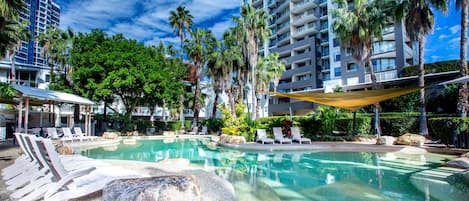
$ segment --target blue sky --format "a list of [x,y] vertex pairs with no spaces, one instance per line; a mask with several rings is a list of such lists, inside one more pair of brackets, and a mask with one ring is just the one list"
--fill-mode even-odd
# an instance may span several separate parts
[[[71,27],[74,31],[85,32],[95,28],[101,29],[110,34],[123,33],[126,37],[135,39],[147,45],[157,44],[161,41],[168,43],[174,43],[179,44],[179,40],[174,34],[168,22],[169,11],[174,10],[179,5],[183,5],[194,15],[195,26],[198,27],[211,29],[216,36],[220,37],[227,28],[234,25],[229,16],[238,15],[240,3],[240,0],[55,0],[61,7],[61,28]],[[460,11],[455,10],[454,1],[450,1],[452,3],[446,16],[439,12],[435,12],[436,18],[435,29],[433,33],[428,36],[425,54],[425,58],[426,62],[431,62],[459,58]]]

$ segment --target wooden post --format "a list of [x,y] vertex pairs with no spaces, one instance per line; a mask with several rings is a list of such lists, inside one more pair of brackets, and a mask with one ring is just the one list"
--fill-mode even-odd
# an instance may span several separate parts
[[26,97],[25,102],[25,115],[24,126],[24,130],[27,135],[28,132],[28,128],[29,112],[29,97]]
[[21,132],[22,122],[22,112],[23,104],[23,100],[21,99],[19,104],[18,107],[18,122],[16,132]]

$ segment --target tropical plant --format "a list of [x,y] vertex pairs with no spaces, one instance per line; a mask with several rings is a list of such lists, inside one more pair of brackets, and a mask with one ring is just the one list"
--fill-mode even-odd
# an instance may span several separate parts
[[256,84],[255,69],[257,67],[258,57],[258,52],[259,44],[263,44],[267,37],[268,38],[271,33],[267,23],[269,16],[263,9],[259,10],[249,4],[246,5],[241,7],[240,18],[233,18],[236,22],[238,28],[243,31],[237,33],[241,34],[240,35],[243,56],[248,69],[249,69],[251,77],[251,95],[253,107],[252,119],[256,119],[257,116],[254,108],[256,108],[256,95],[255,88]]
[[4,33],[7,34],[10,41],[9,43],[10,43],[7,47],[7,53],[9,56],[11,65],[10,72],[10,82],[14,84],[16,84],[16,73],[15,62],[16,60],[15,55],[16,57],[16,52],[20,49],[22,45],[22,41],[25,41],[29,40],[30,33],[28,29],[27,28],[28,24],[26,20],[20,23],[16,21],[6,26],[4,31],[1,35]]
[[[183,47],[186,34],[187,31],[192,33],[193,17],[187,9],[183,6],[178,6],[176,10],[177,11],[170,11],[169,21],[175,33],[179,36],[180,40],[180,57],[182,61],[184,48]],[[184,102],[185,98],[182,94],[180,98],[181,100],[181,105],[179,106],[180,120],[184,122],[185,117],[184,116]],[[174,50],[171,45],[169,54],[172,55],[176,52]],[[186,125],[182,124],[182,129],[184,129]]]
[[217,106],[219,98],[219,94],[223,91],[223,72],[221,71],[222,65],[223,55],[222,57],[221,41],[216,40],[215,43],[215,48],[214,50],[208,59],[206,74],[207,76],[211,78],[212,83],[212,87],[214,94],[214,99],[212,109],[211,117],[214,118],[216,117]]
[[424,58],[424,49],[427,35],[433,30],[434,24],[434,15],[432,9],[433,8],[447,13],[447,4],[446,0],[403,0],[396,8],[396,15],[398,21],[404,18],[405,28],[406,26],[406,32],[412,42],[418,42],[419,82],[419,87],[421,87],[419,95],[419,107],[420,112],[419,127],[419,134],[424,135],[428,135],[427,118],[425,104],[425,82],[424,77],[425,73]]
[[[334,16],[338,17],[336,21],[333,24],[333,29],[334,31],[342,42],[342,47],[351,49],[353,59],[361,66],[365,68],[368,67],[372,84],[374,89],[379,89],[375,74],[375,70],[371,60],[373,44],[373,40],[376,39],[381,40],[382,38],[383,29],[387,26],[392,23],[392,19],[389,14],[391,11],[391,4],[387,1],[378,1],[356,0],[353,1],[353,8],[349,9],[349,5],[347,0],[337,0],[338,8],[333,11]],[[375,106],[375,129],[378,136],[381,135],[381,131],[379,123],[379,102]]]
[[[456,7],[461,10],[461,28],[460,51],[460,75],[461,77],[465,76],[469,74],[467,63],[467,37],[468,21],[468,17],[469,1],[465,0],[456,0]],[[469,94],[468,83],[462,83],[459,90],[458,109],[461,117],[466,117],[469,110],[469,100],[468,102]]]
[[185,46],[188,56],[196,67],[195,78],[195,86],[194,101],[193,112],[194,110],[193,125],[192,123],[193,128],[197,128],[198,124],[199,114],[200,110],[200,106],[198,98],[196,98],[200,96],[201,90],[200,82],[202,71],[204,67],[208,62],[213,51],[216,45],[216,39],[212,34],[210,30],[206,30],[197,28],[191,34],[191,40],[186,40],[186,44]]
[[266,58],[261,58],[256,69],[256,77],[257,81],[256,90],[257,91],[256,96],[257,105],[256,110],[257,118],[261,117],[260,116],[260,104],[261,100],[264,96],[264,92],[269,90],[270,83],[274,83],[274,91],[276,91],[276,86],[278,85],[278,81],[285,70],[285,66],[282,62],[278,60],[279,54],[277,53],[270,53]]
[[9,99],[14,97],[16,94],[16,90],[10,85],[6,83],[0,83],[0,98],[5,98]]

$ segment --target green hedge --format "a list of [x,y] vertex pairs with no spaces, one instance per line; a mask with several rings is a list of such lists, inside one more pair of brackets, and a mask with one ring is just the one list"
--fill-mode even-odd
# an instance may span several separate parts
[[469,118],[453,117],[443,117],[439,118],[430,118],[428,121],[430,131],[433,137],[434,137],[441,140],[443,144],[452,144],[452,138],[453,134],[457,135],[464,134],[469,134]]
[[380,118],[381,127],[383,135],[399,136],[406,133],[410,132],[411,133],[418,133],[419,127],[419,117],[417,116],[400,116],[402,117],[396,116],[386,116]]
[[[456,71],[460,69],[459,62],[459,60],[450,60],[448,61],[444,61],[426,64],[425,65],[425,71],[427,74],[430,73],[435,73],[451,71]],[[419,67],[418,65],[412,65],[414,66],[409,66],[403,69],[401,73],[401,77],[405,77],[418,75],[418,71]]]
[[[372,118],[363,116],[361,117],[357,117],[356,120],[356,134],[360,135],[364,135],[371,134],[372,132]],[[346,132],[347,135],[352,135],[353,133],[353,118],[338,118],[335,123],[336,123],[334,130],[338,131],[342,131]]]

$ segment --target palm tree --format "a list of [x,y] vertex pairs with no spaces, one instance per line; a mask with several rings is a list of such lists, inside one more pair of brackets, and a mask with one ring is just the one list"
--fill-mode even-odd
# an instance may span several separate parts
[[[174,31],[180,38],[180,55],[181,61],[183,58],[183,52],[184,48],[183,48],[186,31],[191,32],[192,30],[193,21],[193,17],[187,9],[183,6],[178,6],[176,10],[177,11],[170,11],[169,21]],[[183,114],[184,108],[184,95],[180,95],[181,102],[180,100],[181,105],[179,107],[180,119],[183,123],[182,124],[182,129],[184,129],[185,128],[184,123],[184,112]]]
[[264,93],[261,93],[268,90],[270,83],[274,83],[274,91],[276,91],[276,87],[280,78],[282,74],[285,70],[285,66],[282,62],[278,60],[279,54],[277,53],[271,53],[266,57],[260,59],[256,72],[257,86],[256,84],[257,98],[257,108],[256,106],[257,117],[261,116],[260,115],[260,103]]
[[[373,41],[375,39],[381,40],[384,27],[390,24],[391,19],[388,14],[390,8],[386,1],[374,1],[370,2],[366,0],[353,0],[353,9],[349,9],[347,0],[337,0],[338,8],[333,11],[333,14],[339,18],[333,24],[334,31],[342,42],[342,47],[351,49],[353,59],[361,66],[368,69],[374,90],[378,88],[377,82],[371,58],[372,55]],[[375,106],[375,130],[379,137],[381,133],[379,121],[379,102]]]
[[193,23],[193,17],[187,9],[183,6],[178,6],[175,11],[170,11],[169,21],[175,33],[179,36],[180,40],[181,60],[182,58],[183,54],[183,50],[184,40],[186,35],[186,31],[191,32]]
[[[468,75],[467,58],[466,59],[467,51],[467,38],[468,20],[468,16],[469,2],[466,0],[456,0],[456,7],[461,10],[461,28],[460,51],[460,76],[462,77]],[[469,110],[469,105],[468,101],[469,93],[467,82],[461,85],[459,92],[458,108],[461,117],[466,117]]]
[[38,43],[42,48],[41,53],[46,60],[47,63],[50,67],[50,71],[51,83],[55,83],[55,66],[57,65],[60,70],[66,70],[65,68],[69,58],[69,48],[71,48],[71,41],[73,37],[73,33],[70,29],[66,32],[63,31],[55,27],[47,29],[45,33],[40,35],[37,37]]
[[7,19],[12,19],[16,18],[18,14],[22,8],[23,4],[23,1],[17,0],[0,0],[0,16]]
[[419,126],[419,134],[424,135],[428,135],[428,129],[426,116],[425,99],[425,88],[424,90],[425,83],[424,76],[425,72],[424,63],[424,49],[427,35],[433,30],[434,24],[434,15],[432,11],[432,7],[435,9],[447,12],[447,4],[446,0],[404,0],[397,8],[397,19],[400,20],[403,16],[407,35],[409,36],[410,40],[418,43],[419,81],[419,87],[421,87],[419,94],[419,105],[420,109]]
[[216,40],[216,47],[210,56],[208,60],[207,67],[207,71],[206,75],[210,77],[212,82],[212,86],[214,93],[214,100],[213,104],[211,117],[216,117],[217,105],[219,97],[219,95],[222,91],[223,85],[223,75],[221,69],[222,71],[223,61],[223,51],[221,48],[221,41]]
[[22,23],[14,23],[10,25],[6,26],[11,28],[6,28],[5,30],[11,29],[12,30],[6,33],[10,35],[9,37],[12,42],[15,41],[15,42],[10,44],[8,47],[7,53],[10,59],[11,66],[10,71],[10,83],[15,84],[16,84],[16,70],[15,66],[16,58],[15,60],[16,52],[21,48],[22,42],[22,41],[26,41],[29,40],[30,34],[29,30],[27,29],[27,25],[28,25],[27,21],[23,21]]
[[255,120],[257,115],[254,109],[256,106],[256,100],[255,85],[256,87],[255,69],[257,65],[258,59],[258,52],[259,44],[263,44],[265,40],[272,33],[268,27],[267,20],[269,17],[267,13],[263,10],[258,10],[249,4],[241,7],[240,19],[235,19],[237,26],[242,29],[242,42],[241,44],[245,62],[250,72],[251,78],[251,95],[253,107],[252,119]]
[[200,110],[199,100],[198,98],[201,92],[200,80],[202,71],[213,51],[216,45],[216,39],[212,34],[210,30],[206,30],[197,28],[191,34],[191,40],[186,40],[186,45],[183,47],[186,49],[188,57],[192,60],[193,64],[196,66],[195,79],[195,83],[194,104],[193,109],[194,113],[193,122],[193,128],[198,128],[198,118]]
[[[229,30],[225,31],[223,35],[222,48],[223,53],[222,54],[222,60],[223,64],[221,69],[223,76],[225,93],[227,94],[229,100],[231,112],[232,112],[234,119],[236,119],[236,103],[233,92],[233,73],[237,67],[237,69],[242,68],[243,59],[242,58],[242,52],[240,47],[238,44],[236,36],[234,32],[234,28],[230,28]],[[238,73],[237,76],[241,77],[243,73]]]

